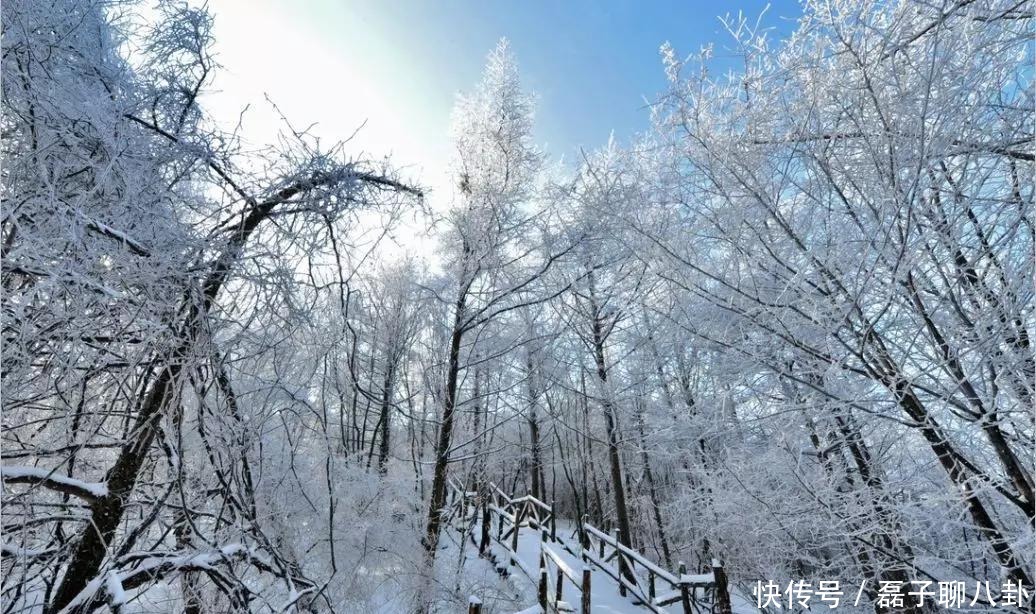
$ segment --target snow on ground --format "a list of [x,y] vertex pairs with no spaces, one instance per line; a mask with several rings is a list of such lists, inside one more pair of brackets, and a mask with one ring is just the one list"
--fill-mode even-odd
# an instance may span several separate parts
[[[538,611],[537,602],[539,560],[541,539],[538,531],[524,527],[519,534],[516,564],[510,565],[511,575],[527,601],[522,607],[511,611]],[[591,566],[591,613],[596,614],[642,614],[648,610],[634,604],[634,598],[620,596],[617,585],[613,579],[598,568]],[[583,563],[578,557],[573,555],[559,543],[551,543],[552,550],[577,574],[581,574]],[[563,600],[577,609],[581,601],[581,587],[570,582],[566,578],[563,590]],[[507,561],[508,552],[494,540],[491,544],[497,560],[503,563]],[[572,550],[578,551],[578,543],[566,538],[559,527],[558,538],[568,543]],[[556,572],[552,565],[551,577]],[[661,611],[672,612],[670,608]],[[476,525],[475,534],[480,530]]]
[[[483,605],[482,614],[509,614],[523,609],[536,603],[535,585],[529,592],[529,582],[519,574],[505,578],[498,574],[493,563],[479,555],[477,544],[472,540],[470,534],[462,540],[460,530],[451,526],[444,530],[440,540],[440,549],[436,558],[436,578],[441,588],[436,607],[437,611],[453,613],[466,611],[471,597],[479,599]],[[477,527],[473,535],[479,535]]]
[[[517,559],[513,564],[508,564],[509,552],[493,539],[490,544],[491,551],[499,565],[505,565],[509,568],[510,579],[521,606],[510,609],[495,609],[484,606],[483,613],[534,614],[541,612],[537,603],[539,563],[541,538],[538,530],[525,527],[519,533]],[[617,583],[605,572],[590,564],[591,574],[591,613],[596,614],[642,614],[649,610],[636,604],[632,595],[623,598],[619,593]],[[583,561],[563,547],[561,543],[550,543],[551,548],[576,575],[582,575]],[[733,591],[731,597],[733,614],[755,614],[759,612],[754,602]],[[581,600],[581,587],[571,582],[566,577],[562,599],[578,611]],[[559,522],[557,533],[558,540],[568,545],[570,550],[579,552],[578,542],[570,525]],[[469,539],[470,553],[469,564],[479,565],[476,561],[489,564],[486,560],[478,557],[477,549]],[[672,614],[680,614],[681,608],[678,603],[658,610]],[[551,563],[550,570],[552,592],[556,569]],[[472,531],[475,536],[480,535],[480,528],[477,524]],[[488,603],[487,598],[480,594],[475,596]],[[504,604],[497,602],[492,606],[498,608]],[[666,591],[659,585],[660,594]]]

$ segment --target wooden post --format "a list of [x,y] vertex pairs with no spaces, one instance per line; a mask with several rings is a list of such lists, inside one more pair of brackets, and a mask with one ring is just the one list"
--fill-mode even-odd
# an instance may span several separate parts
[[498,531],[497,540],[501,542],[503,537],[504,519],[504,514],[501,512],[498,516]]
[[688,589],[688,583],[683,580],[687,570],[685,563],[680,560],[678,567],[678,577],[682,606],[684,614],[693,614],[691,607],[691,601]]
[[623,581],[625,579],[623,573],[626,564],[623,552],[619,549],[619,531],[617,526],[611,530],[611,536],[613,540],[615,549],[617,568],[619,572],[619,577],[618,584],[620,596],[625,597],[627,596],[627,589]]
[[687,575],[687,566],[684,561],[680,561],[680,571],[677,575],[677,579],[680,583],[680,600],[681,604],[684,608],[684,614],[693,614],[691,607],[691,594],[683,577]]
[[712,559],[712,570],[714,575],[715,587],[715,601],[718,614],[731,614],[732,610],[728,588],[728,581],[721,562],[717,559]]
[[469,597],[469,603],[468,614],[481,614],[482,606],[482,602],[478,597],[473,595]]
[[556,580],[555,605],[562,600],[562,590],[564,578],[564,573],[559,566],[557,573]]
[[539,572],[540,574],[538,590],[539,603],[545,614],[548,610],[547,579],[546,558],[544,553],[541,549],[540,558],[540,567]]
[[518,543],[518,535],[521,522],[521,511],[520,509],[515,512],[513,529],[511,543],[511,548],[512,552],[517,553]]
[[591,602],[591,568],[587,565],[584,564],[582,571],[582,581],[581,610],[581,614],[590,614]]
[[619,571],[618,578],[619,592],[620,596],[625,597],[627,596],[627,588],[625,583],[626,579],[622,572],[627,564],[624,553],[616,549],[617,570]]
[[649,600],[653,605],[656,595],[655,572],[649,570],[648,576],[649,586]]
[[556,517],[555,502],[551,500],[550,525],[550,536],[552,541],[557,541],[556,530]]
[[[581,548],[588,551],[590,548],[589,536],[585,526],[588,522],[588,515],[584,514],[579,525],[578,530]],[[584,553],[582,557],[585,562],[586,556]]]

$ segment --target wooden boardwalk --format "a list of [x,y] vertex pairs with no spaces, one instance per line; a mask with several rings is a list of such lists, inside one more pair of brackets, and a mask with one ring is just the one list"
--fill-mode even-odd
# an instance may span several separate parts
[[[493,560],[500,574],[520,573],[537,587],[538,606],[527,611],[550,613],[575,612],[590,614],[594,612],[653,612],[657,614],[731,614],[731,607],[726,575],[719,561],[714,561],[710,573],[689,575],[681,562],[678,572],[670,572],[638,552],[620,543],[616,537],[585,522],[578,523],[569,538],[558,534],[557,519],[551,506],[530,495],[514,497],[505,493],[494,484],[488,483],[474,490],[462,489],[458,484],[450,482],[448,505],[453,525],[463,524],[481,556]],[[481,613],[481,603],[472,597],[469,613]]]

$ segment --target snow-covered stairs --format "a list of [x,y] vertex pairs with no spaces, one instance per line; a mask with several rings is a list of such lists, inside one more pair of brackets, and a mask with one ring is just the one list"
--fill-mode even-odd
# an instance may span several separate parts
[[[475,491],[463,489],[451,482],[449,503],[454,524],[463,527],[472,543],[503,577],[512,579],[535,605],[521,612],[578,612],[582,614],[607,614],[653,612],[660,614],[672,614],[708,611],[723,614],[731,613],[725,575],[717,561],[711,573],[688,575],[683,568],[676,574],[667,571],[588,523],[580,523],[558,533],[558,521],[549,505],[531,496],[511,497],[492,484]],[[471,606],[473,612],[481,612],[481,604]]]

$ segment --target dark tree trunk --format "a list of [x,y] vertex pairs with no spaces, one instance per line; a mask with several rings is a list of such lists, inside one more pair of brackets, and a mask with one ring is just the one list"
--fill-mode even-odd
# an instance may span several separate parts
[[672,568],[672,558],[662,519],[660,500],[655,480],[651,467],[649,455],[646,446],[646,438],[643,411],[642,406],[637,416],[637,425],[639,438],[641,459],[644,469],[644,477],[648,487],[649,498],[652,510],[652,514],[665,564],[668,568]]
[[455,317],[447,369],[446,387],[442,419],[440,424],[435,452],[435,459],[432,488],[425,535],[423,544],[430,560],[434,560],[441,526],[442,509],[445,502],[447,472],[454,420],[460,362],[460,354],[464,331],[463,323],[466,301],[466,292],[462,290],[455,306]]
[[[612,488],[614,499],[619,543],[631,548],[631,535],[629,515],[625,492],[621,459],[619,448],[620,436],[615,407],[608,389],[608,370],[605,354],[604,344],[605,334],[602,315],[594,302],[592,311],[593,315],[592,330],[593,349],[597,375],[601,390],[600,400],[604,416],[608,440],[608,449]],[[618,557],[620,574],[633,582],[633,573],[626,562],[625,557]],[[593,290],[591,284],[591,297],[593,297]]]
[[[84,532],[74,549],[61,582],[47,611],[59,612],[71,603],[98,574],[103,564],[136,484],[140,469],[150,449],[166,411],[178,401],[182,370],[189,361],[206,318],[249,238],[278,205],[311,189],[338,181],[334,178],[319,176],[287,186],[263,202],[251,201],[251,208],[238,225],[230,231],[228,242],[204,279],[201,297],[188,296],[190,306],[181,329],[179,344],[160,361],[163,365],[142,402],[131,433],[106,477],[107,494],[94,500],[90,507],[90,521],[84,525]],[[371,177],[364,179],[389,185],[387,180]],[[91,604],[87,603],[76,610],[87,611]],[[155,129],[145,122],[131,118],[148,128]]]
[[541,455],[538,413],[539,392],[535,378],[535,369],[531,354],[527,354],[526,361],[529,401],[528,422],[530,438],[531,458],[531,484],[532,495],[541,500],[545,500],[543,471]]
[[390,364],[386,366],[386,372],[383,382],[381,404],[379,422],[381,428],[378,467],[380,473],[384,475],[387,470],[387,465],[390,449],[391,421],[391,409],[393,388],[394,384],[395,368],[395,364]]

